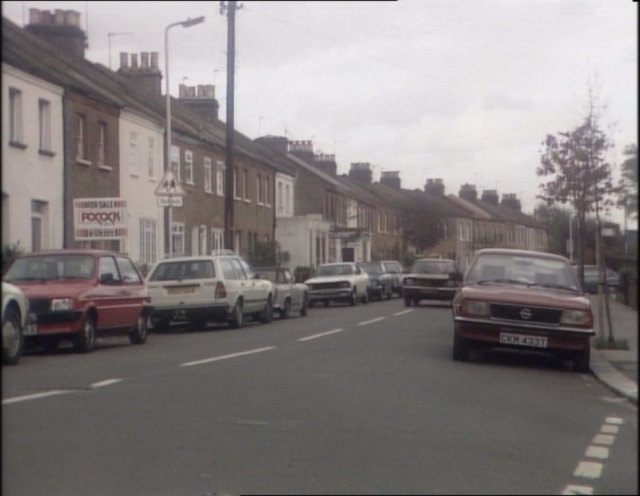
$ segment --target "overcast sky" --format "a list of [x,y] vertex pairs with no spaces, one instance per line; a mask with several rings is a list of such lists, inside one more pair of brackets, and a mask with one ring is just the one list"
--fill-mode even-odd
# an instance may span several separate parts
[[[382,170],[399,170],[404,188],[422,188],[427,178],[443,178],[447,193],[458,193],[461,183],[475,183],[478,190],[497,189],[499,193],[517,193],[526,212],[533,211],[541,180],[534,173],[540,157],[540,144],[547,134],[572,129],[581,123],[590,78],[598,91],[600,102],[607,105],[603,120],[617,146],[610,159],[620,164],[624,147],[638,140],[638,4],[628,0],[402,0],[395,2],[243,2],[236,18],[236,129],[253,139],[265,134],[286,135],[293,140],[313,140],[315,150],[336,155],[339,173],[347,173],[351,162],[371,162],[377,181]],[[170,31],[170,92],[177,97],[179,84],[215,84],[222,120],[226,115],[226,18],[220,14],[220,2],[78,2],[2,1],[3,14],[21,26],[28,22],[30,8],[79,10],[89,35],[87,59],[118,69],[119,52],[158,51],[164,74],[164,29],[168,24],[203,15],[206,22],[187,29],[178,26]],[[111,36],[111,58],[107,33],[131,33]],[[614,220],[621,222],[622,216],[614,213]]]

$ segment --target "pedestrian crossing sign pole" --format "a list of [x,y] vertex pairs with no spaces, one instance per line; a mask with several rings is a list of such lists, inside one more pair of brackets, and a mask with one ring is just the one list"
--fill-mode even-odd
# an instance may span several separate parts
[[182,207],[183,203],[183,198],[186,194],[184,189],[173,173],[171,169],[167,169],[163,177],[155,191],[155,194],[158,198],[158,206],[170,209],[168,213],[169,221],[169,258],[173,253],[173,207]]

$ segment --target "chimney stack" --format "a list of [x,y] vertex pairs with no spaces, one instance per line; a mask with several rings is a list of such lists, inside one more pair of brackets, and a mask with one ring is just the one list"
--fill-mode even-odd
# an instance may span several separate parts
[[262,145],[267,147],[272,150],[282,155],[286,155],[289,150],[289,142],[286,137],[274,136],[265,136],[254,139],[255,141]]
[[521,210],[521,202],[514,193],[510,193],[506,194],[503,194],[501,205],[508,207],[520,212]]
[[158,52],[143,52],[140,54],[141,66],[138,66],[138,54],[135,53],[129,54],[125,52],[120,52],[120,66],[117,73],[131,81],[132,85],[154,95],[158,96],[162,95],[161,85],[162,75],[157,66],[158,56]]
[[370,185],[372,182],[372,172],[370,164],[371,163],[364,162],[360,163],[351,163],[351,167],[349,171],[349,177],[355,181],[365,185]]
[[312,141],[309,140],[305,141],[290,141],[290,152],[303,160],[307,161],[310,164],[314,164],[315,159],[313,150],[313,146]]
[[400,190],[401,188],[401,180],[399,176],[399,171],[382,171],[381,174],[380,183],[384,184],[395,189]]
[[334,154],[330,154],[316,153],[314,157],[313,165],[317,168],[332,176],[337,176],[337,165]]
[[492,189],[488,190],[483,190],[482,196],[481,200],[495,206],[497,206],[499,201],[499,197],[497,191],[498,190]]
[[477,193],[475,185],[465,183],[467,184],[462,185],[459,191],[459,197],[468,201],[472,201],[472,202],[477,200]]
[[73,10],[67,10],[57,9],[53,12],[33,8],[29,8],[29,23],[24,29],[37,36],[54,47],[58,53],[69,55],[76,58],[83,59],[85,55],[86,42],[87,40],[84,32],[80,27],[80,13]]
[[438,196],[444,196],[445,187],[441,178],[434,179],[427,179],[427,183],[425,184],[424,189],[426,193]]
[[188,107],[206,121],[210,123],[215,123],[218,119],[219,104],[215,98],[215,87],[212,85],[204,85],[190,86],[181,84],[180,87],[179,99],[181,103]]

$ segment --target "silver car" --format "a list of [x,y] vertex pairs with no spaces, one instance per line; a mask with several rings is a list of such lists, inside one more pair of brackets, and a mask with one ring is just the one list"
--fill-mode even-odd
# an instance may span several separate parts
[[19,362],[22,352],[24,342],[23,331],[26,324],[26,320],[28,312],[29,304],[28,300],[20,288],[9,283],[2,282],[2,352],[3,364],[14,365]]

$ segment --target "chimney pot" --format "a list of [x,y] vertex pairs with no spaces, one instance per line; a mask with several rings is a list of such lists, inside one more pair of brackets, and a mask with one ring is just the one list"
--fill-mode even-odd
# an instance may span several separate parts
[[187,86],[187,97],[190,98],[195,98],[196,96],[196,87],[194,86]]
[[179,98],[185,98],[186,96],[186,87],[184,84],[180,84],[179,87]]
[[61,9],[55,9],[54,18],[54,24],[58,26],[61,26],[65,24],[65,11]]
[[206,98],[210,98],[214,99],[215,97],[215,86],[213,85],[205,85],[204,88]]
[[137,53],[132,53],[131,56],[131,68],[133,69],[137,69],[138,67],[138,57]]
[[67,10],[65,13],[65,25],[79,28],[80,26],[80,13],[76,11],[72,10]]
[[149,67],[149,53],[147,52],[142,52],[141,55],[141,67],[144,69],[148,69]]
[[120,52],[120,69],[128,69],[128,53],[126,52]]
[[205,97],[204,92],[204,86],[200,84],[198,84],[197,87],[197,97],[199,98],[203,98]]
[[29,11],[29,23],[32,24],[41,24],[43,15],[42,14],[43,12],[39,9],[34,8],[30,8]]
[[157,52],[151,52],[151,68],[154,69],[158,69],[158,63],[159,53]]

